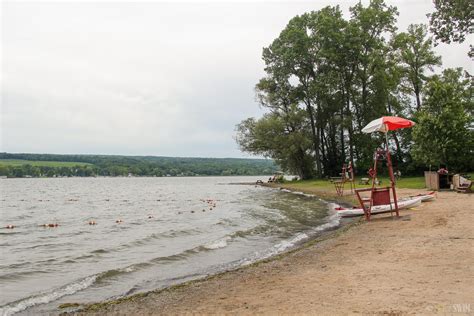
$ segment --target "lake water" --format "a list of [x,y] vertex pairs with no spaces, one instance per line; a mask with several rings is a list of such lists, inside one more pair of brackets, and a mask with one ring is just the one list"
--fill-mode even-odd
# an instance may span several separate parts
[[[1,199],[0,260],[0,314],[26,313],[33,314],[54,312],[60,304],[67,302],[93,302],[160,288],[254,262],[289,249],[326,229],[330,229],[340,225],[337,215],[328,214],[327,203],[315,197],[285,192],[253,185],[237,185],[229,183],[254,182],[261,177],[193,177],[189,178],[69,178],[47,179],[0,179]],[[57,223],[59,227],[43,227],[39,225]],[[5,229],[5,225],[15,225],[15,229]],[[89,225],[89,221],[95,221],[97,225]]]

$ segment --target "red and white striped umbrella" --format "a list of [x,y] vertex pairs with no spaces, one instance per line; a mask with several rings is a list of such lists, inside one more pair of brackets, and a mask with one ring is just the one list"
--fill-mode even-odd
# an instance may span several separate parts
[[363,128],[361,132],[368,133],[377,132],[382,132],[386,133],[390,130],[394,130],[411,127],[415,125],[415,122],[404,118],[393,116],[386,116],[379,118],[372,121]]

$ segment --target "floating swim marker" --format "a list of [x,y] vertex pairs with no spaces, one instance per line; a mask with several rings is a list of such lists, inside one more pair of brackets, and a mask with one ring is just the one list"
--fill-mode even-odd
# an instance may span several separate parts
[[46,228],[54,228],[59,226],[59,224],[57,223],[50,223],[46,224],[38,225]]

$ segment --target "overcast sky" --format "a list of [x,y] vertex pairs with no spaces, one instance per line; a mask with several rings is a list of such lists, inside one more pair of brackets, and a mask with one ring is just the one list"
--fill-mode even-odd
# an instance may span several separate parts
[[[262,47],[269,45],[293,16],[329,5],[340,4],[345,14],[356,1],[291,1],[283,2],[251,1],[229,2],[159,2],[147,1],[138,3],[105,1],[59,2],[2,2],[1,135],[1,151],[41,153],[79,153],[211,157],[248,157],[240,152],[233,138],[236,124],[248,117],[261,115],[262,111],[255,101],[254,86],[263,75]],[[386,1],[399,8],[398,26],[402,31],[411,23],[427,23],[426,14],[434,9],[430,0]],[[435,49],[443,58],[444,67],[463,67],[472,71],[472,64],[467,57],[468,45],[441,45]]]

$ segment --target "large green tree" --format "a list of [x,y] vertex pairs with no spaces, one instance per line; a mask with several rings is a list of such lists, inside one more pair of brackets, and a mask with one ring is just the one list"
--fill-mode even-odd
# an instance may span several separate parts
[[472,86],[469,79],[464,78],[461,69],[446,69],[441,76],[435,75],[426,85],[424,103],[421,110],[417,115],[418,124],[413,128],[413,157],[418,162],[437,167],[441,165],[457,171],[466,171],[474,169],[474,137],[472,109],[473,103]]

